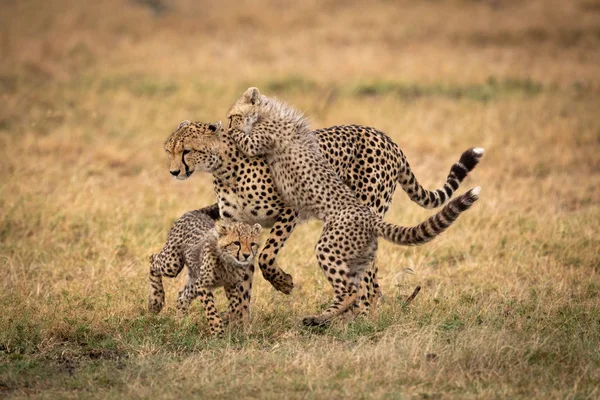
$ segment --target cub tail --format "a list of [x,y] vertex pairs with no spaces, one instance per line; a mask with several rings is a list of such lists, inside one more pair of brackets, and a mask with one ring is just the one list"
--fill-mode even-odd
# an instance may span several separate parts
[[375,232],[381,237],[393,243],[400,245],[420,245],[430,241],[449,227],[458,217],[463,212],[469,209],[479,197],[481,187],[477,187],[450,201],[443,209],[420,224],[412,227],[404,227],[385,222],[378,217],[375,221]]

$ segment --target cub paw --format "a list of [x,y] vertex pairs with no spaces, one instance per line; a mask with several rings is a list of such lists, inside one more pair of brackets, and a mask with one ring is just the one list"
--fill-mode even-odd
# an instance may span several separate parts
[[148,308],[149,312],[154,313],[159,313],[162,309],[164,305],[164,293],[160,294],[161,293],[157,294],[150,294],[148,298]]

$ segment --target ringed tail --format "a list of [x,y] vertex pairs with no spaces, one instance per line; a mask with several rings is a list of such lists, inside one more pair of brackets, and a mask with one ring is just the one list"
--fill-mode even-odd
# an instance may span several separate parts
[[422,207],[427,209],[436,208],[445,204],[452,196],[469,172],[473,170],[484,153],[484,148],[476,147],[465,151],[460,158],[451,168],[445,183],[442,188],[436,190],[430,191],[422,187],[411,170],[409,165],[404,157],[405,166],[401,169],[398,177],[398,181],[403,189],[411,199]]
[[412,227],[404,227],[389,223],[377,218],[375,224],[375,232],[381,237],[393,243],[400,245],[420,245],[428,242],[437,236],[449,227],[458,217],[463,212],[469,209],[474,202],[478,200],[481,189],[481,187],[477,187],[450,201],[443,209],[420,224]]

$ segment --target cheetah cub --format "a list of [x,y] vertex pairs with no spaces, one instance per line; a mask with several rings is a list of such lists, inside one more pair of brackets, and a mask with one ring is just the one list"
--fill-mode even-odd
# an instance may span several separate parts
[[164,292],[162,276],[174,278],[180,273],[184,265],[188,266],[189,279],[179,294],[177,302],[178,312],[186,313],[192,300],[199,296],[205,310],[211,334],[223,334],[223,325],[215,304],[212,290],[218,287],[224,287],[225,293],[229,301],[227,316],[230,321],[241,321],[245,326],[249,321],[249,308],[254,267],[254,259],[259,246],[260,224],[250,225],[238,222],[226,225],[216,224],[210,216],[200,210],[195,210],[185,214],[175,222],[168,235],[166,243],[161,252],[150,256],[150,282],[148,304],[149,311],[157,313],[164,307]]

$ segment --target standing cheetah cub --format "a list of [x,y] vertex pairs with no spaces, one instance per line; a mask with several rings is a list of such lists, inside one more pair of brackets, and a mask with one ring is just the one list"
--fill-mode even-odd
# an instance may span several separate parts
[[[274,184],[284,201],[302,216],[318,218],[323,222],[323,230],[315,248],[318,262],[334,290],[335,298],[331,305],[320,314],[305,318],[303,323],[310,326],[323,325],[347,310],[357,299],[361,281],[368,266],[373,263],[380,237],[398,245],[419,245],[432,240],[452,224],[458,217],[478,200],[481,188],[477,187],[451,201],[439,212],[417,226],[405,227],[385,222],[380,215],[356,198],[355,194],[335,172],[322,153],[315,133],[311,130],[307,120],[297,109],[280,101],[263,96],[257,88],[249,88],[229,111],[231,137],[240,151],[250,157],[263,156],[271,169]],[[469,170],[467,165],[458,167],[465,175]],[[483,150],[479,148],[476,153],[482,154]]]
[[249,308],[254,267],[254,259],[258,249],[261,229],[260,224],[250,225],[239,222],[226,225],[215,224],[214,220],[202,210],[195,210],[185,214],[175,222],[168,235],[166,243],[161,252],[150,256],[149,290],[148,307],[151,312],[158,313],[164,306],[164,293],[162,276],[177,277],[185,264],[188,268],[189,280],[179,294],[177,302],[178,311],[186,313],[192,300],[199,296],[205,310],[211,334],[223,334],[222,322],[215,305],[212,289],[223,286],[229,302],[228,317],[232,320],[241,320],[245,326],[249,321]]

